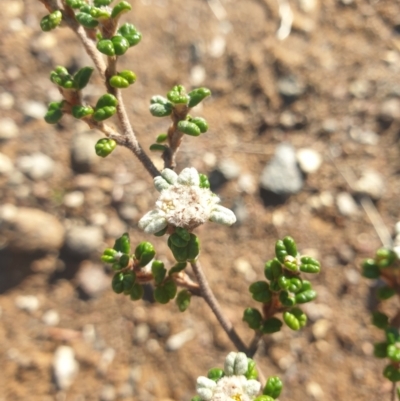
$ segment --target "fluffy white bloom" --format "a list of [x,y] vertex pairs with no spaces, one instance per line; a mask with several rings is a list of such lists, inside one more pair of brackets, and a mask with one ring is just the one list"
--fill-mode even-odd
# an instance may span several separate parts
[[244,374],[247,372],[248,366],[248,361],[246,355],[243,353],[239,353],[231,352],[227,357],[225,361],[224,376],[216,382],[208,378],[202,376],[197,379],[197,384],[196,389],[198,394],[203,401],[251,401],[255,399],[260,392],[261,384],[256,380],[246,378]]
[[160,192],[160,196],[156,203],[156,209],[149,212],[139,220],[139,227],[147,233],[152,234],[162,230],[169,225],[185,228],[189,231],[209,220],[220,224],[231,225],[236,222],[236,217],[232,211],[219,205],[220,199],[208,189],[200,186],[200,177],[196,169],[192,168],[186,168],[178,175],[170,169],[164,169],[159,176],[154,179],[156,189]]

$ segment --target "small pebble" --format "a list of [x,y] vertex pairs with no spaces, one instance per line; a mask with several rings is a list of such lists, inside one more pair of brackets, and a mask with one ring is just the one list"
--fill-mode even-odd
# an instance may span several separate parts
[[356,142],[362,144],[374,146],[374,145],[378,144],[379,140],[379,135],[374,132],[370,130],[363,130],[362,128],[358,127],[351,127],[349,133],[350,137]]
[[76,256],[83,257],[87,257],[98,250],[103,241],[103,233],[101,228],[96,226],[74,226],[68,230],[66,235],[65,244],[68,250]]
[[280,78],[277,83],[279,93],[284,97],[291,99],[295,99],[301,96],[305,91],[305,87],[299,80],[299,79],[294,76],[286,76],[281,78]]
[[350,216],[354,215],[358,212],[358,208],[356,203],[353,198],[349,193],[345,192],[342,192],[337,195],[336,200],[336,204],[340,213],[345,216]]
[[205,81],[206,77],[206,73],[205,68],[201,65],[196,65],[191,68],[190,75],[190,82],[192,86],[196,86],[200,85]]
[[117,395],[116,392],[115,387],[109,384],[107,385],[105,385],[101,390],[100,395],[99,397],[100,401],[113,401],[115,400]]
[[312,332],[316,340],[320,340],[325,338],[327,334],[331,327],[331,322],[325,319],[321,319],[316,321],[312,327]]
[[242,173],[244,174],[240,174],[240,175],[237,182],[237,186],[240,192],[243,192],[249,194],[253,194],[256,192],[257,188],[256,181],[253,175],[249,173]]
[[230,159],[223,159],[218,165],[218,169],[222,174],[226,180],[231,180],[237,178],[240,174],[241,169],[239,165],[234,160]]
[[355,189],[357,193],[367,195],[374,200],[379,200],[382,196],[385,190],[385,185],[383,177],[376,171],[371,169],[367,169],[369,170],[364,171],[362,176],[355,184]]
[[85,197],[83,192],[79,191],[72,191],[74,192],[67,193],[64,197],[63,203],[66,207],[73,208],[77,208],[83,205],[85,200]]
[[12,161],[9,157],[4,154],[0,153],[0,175],[9,175],[13,172],[14,168],[13,162]]
[[400,120],[400,99],[396,98],[393,98],[386,100],[382,103],[380,111],[378,116],[381,121],[388,124],[392,123],[395,120]]
[[24,310],[31,313],[34,312],[39,309],[40,304],[39,300],[36,296],[30,295],[19,295],[21,296],[17,296],[15,300],[15,304],[19,309]]
[[320,154],[312,149],[304,148],[300,149],[296,152],[297,160],[302,171],[308,174],[315,173],[320,167],[322,162],[322,158]]
[[214,58],[218,58],[222,56],[225,52],[226,46],[226,41],[224,36],[220,35],[215,37],[214,37],[211,42],[208,49],[209,55]]
[[134,339],[135,343],[140,344],[141,344],[145,343],[148,339],[150,332],[150,328],[148,324],[146,323],[139,323],[134,329]]
[[86,261],[81,264],[78,271],[76,278],[78,286],[86,295],[90,297],[94,297],[98,295],[103,291],[109,288],[110,283],[110,279],[105,273],[102,267],[98,265],[93,264],[92,262]]
[[17,125],[13,119],[9,118],[4,118],[0,119],[0,140],[8,140],[17,137],[19,133],[19,130]]
[[29,100],[25,101],[22,105],[22,111],[25,115],[26,116],[35,119],[43,119],[47,111],[47,107],[42,103],[37,101]]
[[95,152],[95,145],[99,139],[98,135],[90,133],[83,133],[78,135],[75,135],[71,143],[71,156],[72,164],[75,170],[80,171],[85,171],[89,170],[92,165],[100,159]]
[[189,328],[169,337],[166,342],[165,347],[167,351],[176,351],[182,347],[185,343],[191,340],[195,337],[196,333],[194,330]]
[[53,373],[56,385],[61,390],[67,390],[71,386],[77,375],[79,368],[78,362],[76,361],[74,351],[71,347],[63,345],[58,347],[55,352],[53,359]]
[[55,162],[48,156],[42,153],[38,152],[30,155],[24,156],[19,157],[16,163],[18,168],[26,175],[30,178],[34,180],[38,180],[45,179],[49,177],[53,174]]
[[60,321],[60,317],[57,311],[53,309],[49,309],[51,310],[47,310],[42,316],[42,320],[45,325],[50,326],[56,326],[58,325]]
[[13,96],[11,93],[7,92],[4,92],[0,93],[0,109],[5,110],[11,110],[14,106],[15,101]]
[[234,269],[245,277],[246,281],[251,282],[255,280],[257,276],[257,274],[254,270],[250,262],[245,259],[241,258],[237,258],[234,262]]
[[314,400],[322,400],[324,396],[324,393],[321,387],[318,383],[314,382],[308,382],[306,386],[306,391],[309,396],[313,397]]

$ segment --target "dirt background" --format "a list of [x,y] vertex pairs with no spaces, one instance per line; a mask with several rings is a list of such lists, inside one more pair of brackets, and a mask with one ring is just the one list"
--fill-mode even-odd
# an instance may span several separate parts
[[[249,342],[253,335],[241,320],[243,307],[255,305],[247,291],[250,279],[263,279],[263,263],[273,255],[274,240],[290,234],[298,241],[299,248],[320,258],[323,272],[311,279],[320,296],[306,308],[310,318],[307,327],[297,333],[287,329],[265,339],[255,359],[265,375],[278,374],[286,385],[280,400],[390,400],[391,385],[380,376],[385,363],[372,357],[372,345],[381,334],[369,324],[370,284],[359,275],[359,262],[380,246],[380,240],[360,204],[350,215],[342,216],[335,203],[340,192],[352,193],[342,174],[356,181],[368,167],[380,173],[385,187],[375,204],[390,232],[399,219],[400,173],[399,141],[400,123],[400,4],[393,0],[313,0],[289,1],[295,19],[289,37],[280,41],[276,35],[281,20],[277,0],[185,0],[134,0],[129,18],[143,34],[143,41],[123,57],[122,65],[135,71],[139,81],[124,93],[134,129],[145,149],[168,125],[167,119],[152,118],[147,110],[151,95],[164,94],[175,84],[210,87],[214,95],[196,113],[208,119],[210,131],[199,138],[187,138],[178,157],[178,171],[189,164],[209,174],[221,160],[229,159],[240,171],[240,177],[228,181],[217,190],[225,206],[246,212],[239,223],[231,229],[209,224],[198,231],[202,242],[201,260],[215,294],[241,336]],[[56,217],[64,226],[98,224],[104,229],[104,241],[90,257],[74,258],[64,249],[48,254],[11,252],[3,235],[1,255],[0,334],[0,401],[39,400],[189,400],[194,393],[195,378],[215,366],[221,366],[225,355],[234,348],[201,299],[193,299],[189,310],[181,315],[173,303],[163,306],[145,301],[134,303],[107,288],[86,296],[79,287],[79,272],[87,267],[104,270],[98,259],[101,249],[127,228],[134,244],[145,238],[154,241],[160,258],[173,262],[163,239],[146,238],[137,228],[137,220],[150,208],[157,197],[146,171],[126,149],[118,149],[107,159],[91,163],[86,172],[77,171],[71,164],[70,142],[87,128],[68,117],[56,126],[49,126],[41,119],[27,116],[26,101],[33,100],[44,104],[60,98],[47,77],[56,64],[75,69],[90,63],[73,34],[64,28],[43,34],[38,24],[45,11],[40,1],[1,0],[0,21],[0,90],[2,97],[1,117],[14,119],[19,128],[17,137],[0,142],[0,151],[12,160],[41,150],[57,163],[52,176],[36,182],[25,176],[17,185],[6,175],[0,176],[0,202],[45,210]],[[258,186],[261,171],[273,155],[278,144],[285,141],[297,148],[312,148],[324,159],[317,173],[307,175],[302,190],[277,206],[264,205]],[[52,375],[52,362],[56,348],[63,344],[73,347],[80,371],[67,391],[56,390]],[[84,178],[93,183],[84,188],[85,202],[75,209],[63,204],[64,194],[77,189]],[[40,305],[29,313],[16,304],[19,295],[35,295]],[[175,351],[165,351],[171,335],[183,332],[190,338]],[[298,93],[293,99],[283,97],[278,83],[290,77]],[[88,101],[93,101],[103,92],[97,75],[86,92]],[[42,316],[51,309],[57,312],[60,321],[52,326]],[[4,93],[12,94],[14,105],[4,102]],[[244,174],[247,189],[238,181]],[[158,155],[151,156],[160,168]],[[128,204],[130,213],[120,212]]]

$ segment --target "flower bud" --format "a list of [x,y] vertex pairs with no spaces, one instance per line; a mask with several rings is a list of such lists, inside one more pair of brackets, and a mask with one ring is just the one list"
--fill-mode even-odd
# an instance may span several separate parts
[[258,281],[250,285],[249,290],[252,295],[253,299],[259,302],[266,303],[270,302],[271,300],[272,294],[270,290],[269,291],[269,286],[267,282],[263,281]]
[[98,140],[95,146],[95,151],[97,155],[104,158],[111,154],[114,149],[116,148],[117,144],[113,139],[105,138],[101,138],[103,139]]
[[201,188],[210,189],[210,183],[208,178],[205,174],[199,173],[200,182],[199,187]]
[[118,33],[127,39],[131,47],[137,45],[141,40],[142,36],[140,32],[138,32],[133,24],[125,23],[118,29]]
[[114,49],[115,55],[120,56],[124,54],[128,50],[130,46],[129,42],[125,37],[121,36],[117,35],[119,36],[113,36],[111,40]]
[[166,271],[167,272],[164,266],[164,263],[158,260],[154,260],[152,263],[151,271],[154,278],[155,283],[158,284],[162,283],[166,275]]
[[43,17],[40,23],[40,25],[41,29],[45,32],[47,32],[56,28],[61,23],[62,19],[62,14],[60,10],[57,10]]
[[174,86],[172,90],[167,93],[167,97],[172,103],[177,104],[185,104],[189,101],[189,97],[186,93],[185,88],[181,85],[176,85],[178,86]]
[[134,253],[136,258],[139,262],[139,266],[143,267],[147,265],[154,257],[155,255],[155,251],[154,247],[151,243],[147,242],[141,242],[136,248]]
[[254,330],[258,330],[260,327],[262,319],[262,316],[258,309],[252,308],[246,308],[244,311],[243,317],[243,321],[244,321],[248,324],[250,328]]
[[187,290],[181,290],[177,295],[176,299],[176,303],[180,311],[183,312],[189,307],[191,299],[191,293]]
[[199,104],[200,102],[206,98],[206,97],[211,95],[211,91],[209,89],[205,88],[200,88],[193,90],[188,94],[189,98],[188,107],[192,108]]
[[131,10],[132,7],[131,6],[128,2],[124,1],[123,1],[119,3],[112,9],[111,18],[119,18],[122,14],[127,12]]
[[80,12],[75,15],[76,20],[80,23],[78,24],[82,25],[85,28],[89,29],[93,29],[97,27],[99,23],[96,19],[95,19],[89,14],[85,12]]
[[74,87],[79,90],[80,90],[87,86],[87,85],[94,70],[94,68],[90,67],[83,67],[75,74],[73,79],[74,83]]
[[301,309],[295,308],[294,308],[289,311],[285,311],[283,314],[283,319],[287,326],[293,330],[296,331],[298,330],[305,325],[307,321],[307,317]]
[[263,394],[271,397],[274,399],[278,398],[280,396],[283,386],[283,384],[280,378],[276,376],[272,376],[270,377],[269,377],[265,386],[263,390]]
[[268,319],[261,325],[260,330],[263,334],[271,334],[280,331],[281,328],[283,323],[278,319],[274,317]]
[[130,240],[129,235],[128,233],[124,233],[121,237],[117,238],[114,244],[113,249],[124,254],[129,254],[131,246],[130,245]]
[[73,117],[78,118],[76,119],[81,119],[90,115],[94,113],[94,110],[89,106],[88,106],[77,105],[72,107],[72,113]]
[[97,49],[102,53],[110,57],[115,56],[116,52],[115,51],[113,42],[109,39],[102,39],[98,41],[97,45]]
[[207,374],[207,378],[208,378],[216,382],[224,376],[224,372],[223,369],[217,368],[213,368],[209,370]]
[[125,79],[129,84],[130,85],[134,83],[135,83],[136,79],[136,75],[133,71],[129,70],[124,70],[120,72],[119,71],[118,75]]

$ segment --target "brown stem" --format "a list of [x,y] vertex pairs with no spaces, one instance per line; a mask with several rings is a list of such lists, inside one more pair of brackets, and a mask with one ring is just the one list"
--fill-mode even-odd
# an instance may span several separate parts
[[235,330],[232,324],[225,316],[221,308],[210,287],[203,271],[199,262],[195,261],[190,263],[194,273],[198,282],[202,296],[216,317],[219,322],[221,326],[227,334],[229,338],[236,347],[238,351],[248,354],[249,350],[243,342]]

